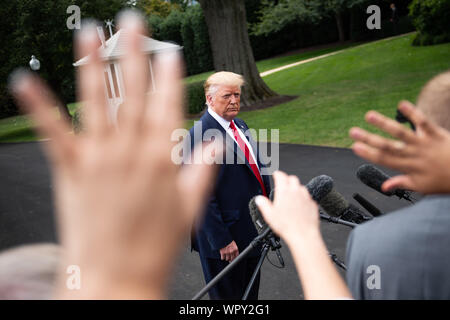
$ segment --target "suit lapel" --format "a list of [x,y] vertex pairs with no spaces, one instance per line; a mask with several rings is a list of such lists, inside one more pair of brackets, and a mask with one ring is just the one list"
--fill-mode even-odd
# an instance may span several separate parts
[[225,140],[226,149],[226,153],[236,154],[236,155],[241,161],[237,163],[247,164],[251,171],[251,167],[245,157],[244,153],[237,144],[234,140],[225,130],[219,122],[210,115],[208,111],[206,111],[201,120],[205,123],[203,130],[205,131],[212,128],[217,129],[221,131]]
[[[204,124],[204,130],[206,131],[207,129],[214,128],[220,130],[223,134],[226,140],[226,152],[230,152],[235,154],[240,161],[239,163],[245,164],[250,171],[253,176],[257,179],[251,167],[242,150],[237,143],[225,130],[220,124],[220,123],[211,116],[207,110],[201,119]],[[249,142],[251,146],[256,158],[255,160],[260,168],[263,168],[259,160],[259,156],[257,150],[257,144],[249,134],[247,134],[247,129],[239,118],[235,123],[238,127],[244,134]],[[264,176],[261,175],[266,188],[268,184]]]

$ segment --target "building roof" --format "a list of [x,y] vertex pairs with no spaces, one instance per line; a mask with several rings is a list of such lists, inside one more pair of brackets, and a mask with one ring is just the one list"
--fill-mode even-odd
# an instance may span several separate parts
[[[105,42],[105,47],[101,46],[98,50],[101,58],[104,61],[114,60],[117,59],[125,54],[126,35],[127,33],[125,29],[121,29]],[[145,36],[141,35],[142,41],[142,49],[144,53],[160,52],[166,50],[182,49],[181,47],[175,44],[166,42],[159,41]],[[89,60],[89,56],[86,56],[77,61],[72,65],[77,66],[86,64]]]

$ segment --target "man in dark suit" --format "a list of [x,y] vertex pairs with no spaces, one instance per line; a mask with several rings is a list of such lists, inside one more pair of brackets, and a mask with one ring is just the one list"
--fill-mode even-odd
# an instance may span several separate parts
[[[220,165],[215,187],[207,205],[205,214],[195,227],[192,239],[192,248],[199,252],[206,284],[210,281],[243,251],[258,234],[251,218],[248,205],[251,198],[257,195],[263,195],[267,196],[270,192],[270,184],[269,177],[261,172],[262,166],[255,141],[247,131],[249,129],[243,120],[236,118],[240,109],[240,101],[241,87],[244,83],[242,76],[231,72],[218,72],[209,77],[204,84],[206,101],[208,108],[200,120],[191,128],[189,136],[191,149],[198,147],[208,132],[218,133],[226,144],[224,151],[224,163]],[[256,267],[260,254],[260,250],[255,249],[223,278],[209,291],[210,299],[241,299]],[[258,299],[259,281],[259,273],[248,298],[253,299]]]

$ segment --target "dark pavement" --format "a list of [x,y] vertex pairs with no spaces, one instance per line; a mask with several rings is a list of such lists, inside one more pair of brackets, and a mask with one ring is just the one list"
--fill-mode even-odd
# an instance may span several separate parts
[[[23,244],[41,242],[57,242],[53,212],[50,179],[46,160],[42,153],[42,143],[13,143],[0,145],[0,250]],[[280,169],[288,173],[297,175],[304,184],[317,175],[326,174],[334,179],[336,189],[350,202],[357,204],[351,197],[357,191],[385,213],[408,205],[407,202],[384,196],[364,185],[356,178],[356,170],[364,161],[356,156],[348,149],[299,145],[280,144]],[[260,289],[260,299],[283,299],[290,300],[303,298],[300,283],[291,257],[285,245],[281,250],[286,265],[284,269],[279,269],[271,265],[267,259],[263,264]],[[204,286],[204,282],[198,254],[190,251],[187,245],[180,254],[169,292],[169,299],[189,299]],[[342,261],[345,257],[345,246],[351,228],[327,222],[322,222],[321,227],[323,236],[330,252],[336,254]],[[269,252],[269,258],[275,265],[279,264],[276,254]],[[384,170],[389,174],[393,171]],[[344,272],[339,269],[343,277]]]

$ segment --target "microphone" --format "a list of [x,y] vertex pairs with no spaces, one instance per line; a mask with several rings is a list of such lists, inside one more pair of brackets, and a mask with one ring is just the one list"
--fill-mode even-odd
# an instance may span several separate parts
[[332,178],[326,175],[321,175],[311,179],[305,186],[310,194],[313,200],[314,200],[319,203],[326,195],[330,193],[333,188],[334,184],[334,182]]
[[359,224],[371,219],[373,218],[365,215],[359,208],[352,204],[347,202],[347,200],[338,192],[334,188],[324,197],[323,197],[319,203],[322,208],[332,217],[337,217],[341,219]]
[[356,174],[359,180],[368,186],[377,191],[389,197],[395,195],[400,199],[404,199],[411,202],[414,200],[411,195],[411,191],[401,189],[397,189],[390,191],[382,191],[381,187],[384,182],[390,178],[390,176],[374,166],[370,164],[364,164],[359,167]]
[[395,120],[400,123],[409,123],[409,126],[410,124],[412,130],[415,131],[416,129],[414,124],[398,109],[397,108],[396,113]]
[[[311,179],[305,186],[310,194],[314,201],[318,202],[332,190],[334,183],[332,178],[326,175],[321,175]],[[272,189],[269,196],[269,200],[273,201],[274,197],[274,193],[275,189]]]
[[361,195],[358,193],[354,193],[353,196],[354,199],[372,215],[372,216],[377,217],[383,214],[382,213],[382,212],[366,199]]
[[[343,224],[353,227],[356,225],[352,222],[361,223],[372,218],[370,217],[366,217],[363,212],[353,205],[348,203],[342,196],[334,190],[334,182],[332,178],[326,175],[321,175],[311,179],[305,186],[312,197],[330,216],[326,215],[320,211],[319,212],[321,218],[331,222]],[[274,188],[270,194],[269,199],[273,201]]]
[[[265,231],[270,228],[265,221],[255,202],[256,196],[250,199],[249,205],[249,209],[252,220],[254,224],[259,235]],[[267,238],[270,243],[272,250],[276,250],[276,253],[281,266],[283,267],[285,266],[284,261],[279,250],[282,247],[279,241],[279,237],[275,236],[271,230],[268,234]],[[271,196],[273,197],[273,192],[271,192]]]

